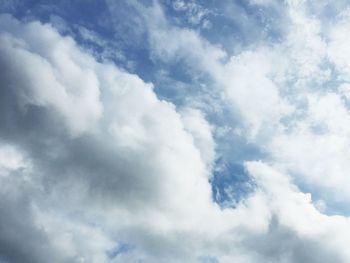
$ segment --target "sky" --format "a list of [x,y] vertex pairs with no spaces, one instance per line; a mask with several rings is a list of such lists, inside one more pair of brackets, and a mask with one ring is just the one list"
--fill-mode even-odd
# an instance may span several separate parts
[[345,0],[117,0],[0,0],[0,263],[165,263],[329,263],[350,263],[350,177],[350,3]]

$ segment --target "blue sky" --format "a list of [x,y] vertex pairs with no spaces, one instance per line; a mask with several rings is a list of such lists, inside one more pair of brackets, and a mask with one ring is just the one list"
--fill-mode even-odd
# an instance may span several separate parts
[[350,258],[346,245],[350,231],[349,210],[350,82],[350,8],[347,1],[276,0],[198,1],[169,0],[129,1],[18,1],[1,0],[0,5],[0,182],[0,228],[5,232],[0,237],[0,262],[10,262],[212,262],[348,262]]

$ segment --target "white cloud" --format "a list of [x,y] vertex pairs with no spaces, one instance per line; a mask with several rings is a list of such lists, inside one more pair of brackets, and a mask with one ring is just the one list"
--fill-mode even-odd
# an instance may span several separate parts
[[9,145],[0,145],[0,176],[4,176],[8,175],[11,171],[16,170],[22,169],[31,165],[27,163],[19,151],[13,147]]
[[205,119],[203,115],[200,111],[196,109],[186,108],[181,113],[183,123],[186,130],[191,133],[193,137],[194,143],[200,151],[202,160],[210,167],[212,166],[215,159],[215,143],[212,134],[212,128]]
[[348,53],[349,38],[347,37],[350,29],[350,16],[348,10],[344,10],[341,14],[339,19],[332,28],[329,33],[328,53],[329,59],[333,62],[338,74],[337,75],[340,80],[348,82],[350,80],[350,76],[349,51]]
[[[270,155],[269,165],[265,162],[246,162],[246,170],[257,185],[256,191],[238,204],[236,208],[221,209],[211,200],[211,187],[208,180],[212,163],[215,157],[215,145],[210,126],[199,110],[185,109],[179,113],[173,104],[158,99],[151,84],[110,64],[100,63],[80,49],[71,38],[61,36],[50,26],[37,23],[22,23],[9,16],[0,16],[0,67],[7,73],[1,77],[0,116],[3,120],[0,135],[7,145],[0,148],[0,171],[7,174],[0,177],[0,209],[10,213],[0,215],[0,229],[7,229],[0,237],[0,255],[11,262],[47,262],[48,258],[54,262],[137,262],[140,258],[146,262],[195,262],[204,257],[217,258],[219,262],[344,262],[350,261],[350,255],[347,251],[350,227],[349,218],[342,216],[327,216],[317,210],[310,194],[301,192],[286,171],[298,171],[305,181],[325,188],[331,187],[345,191],[347,184],[343,171],[347,169],[348,112],[340,95],[332,93],[314,92],[309,86],[306,93],[302,88],[313,79],[324,80],[320,64],[327,51],[324,42],[319,36],[318,22],[306,20],[305,32],[297,24],[298,31],[280,45],[246,51],[224,63],[225,52],[211,44],[192,31],[174,28],[166,24],[162,12],[155,6],[156,20],[149,20],[150,40],[156,54],[164,59],[178,59],[179,55],[198,69],[209,73],[233,107],[239,110],[248,135],[254,143],[261,144]],[[290,89],[301,96],[290,100],[283,84],[291,80],[290,75],[305,82]],[[111,259],[108,253],[123,243],[129,244],[134,248]],[[301,118],[296,118],[300,111],[293,111],[308,93],[306,107]],[[325,134],[314,132],[315,124],[326,127]],[[284,125],[283,120],[286,116],[297,120]],[[289,70],[288,62],[293,62],[296,66]],[[286,53],[287,57],[279,60],[278,55]],[[19,230],[24,233],[20,238],[15,232]],[[301,52],[305,47],[304,36],[308,52]],[[335,54],[332,63],[339,63]],[[17,218],[26,218],[25,223]]]
[[308,117],[299,121],[292,131],[284,134],[276,135],[272,142],[271,149],[273,157],[279,162],[302,178],[304,182],[321,187],[331,193],[331,189],[337,189],[337,191],[332,193],[337,199],[349,199],[347,188],[348,188],[347,171],[349,170],[348,151],[349,139],[348,141],[349,127],[349,113],[340,97],[332,92],[321,96],[310,95],[308,101],[308,109],[306,113]]
[[229,101],[233,103],[233,107],[238,109],[243,118],[243,122],[247,124],[250,134],[254,137],[260,132],[267,127],[272,127],[278,123],[282,117],[292,112],[294,108],[284,99],[280,97],[278,86],[269,77],[273,72],[273,61],[268,55],[268,49],[254,52],[246,52],[242,53],[238,56],[232,57],[230,61],[224,66],[222,75],[218,79],[223,87]]
[[[78,255],[90,250],[93,255],[86,257],[92,262],[102,262],[108,260],[103,256],[110,245],[110,237],[102,236],[100,245],[94,248],[84,240],[86,220],[97,223],[95,215],[101,210],[111,226],[111,232],[103,235],[115,235],[114,242],[120,241],[117,232],[129,230],[124,238],[140,246],[147,246],[148,240],[153,244],[149,249],[153,250],[161,244],[152,239],[158,236],[165,240],[164,232],[177,230],[186,232],[199,222],[200,217],[190,218],[198,213],[205,214],[214,211],[219,212],[219,208],[211,202],[211,193],[208,181],[209,172],[203,158],[213,158],[213,149],[207,148],[202,158],[201,151],[195,146],[193,136],[185,131],[180,114],[176,112],[173,105],[157,98],[150,84],[146,84],[136,76],[126,73],[111,65],[97,63],[92,57],[80,51],[71,38],[62,37],[49,26],[37,22],[24,24],[8,16],[1,16],[2,29],[1,62],[2,68],[6,68],[6,77],[1,79],[3,98],[11,99],[2,105],[2,116],[14,115],[6,120],[6,128],[0,133],[12,144],[18,144],[21,150],[32,156],[33,170],[30,175],[35,187],[29,186],[28,193],[24,193],[39,211],[33,212],[30,204],[25,206],[29,214],[40,215],[38,222],[28,220],[28,229],[41,232],[38,228],[49,229],[42,235],[49,240],[47,246],[61,254],[60,258],[78,261]],[[66,217],[70,218],[69,213],[86,215],[86,219],[78,220],[72,228],[69,222],[51,219]],[[211,139],[210,130],[202,134],[196,133],[197,142]],[[202,127],[209,127],[204,119],[197,114],[195,118]],[[150,238],[147,229],[153,229],[154,234]],[[31,118],[36,119],[38,125],[31,125]],[[29,123],[24,129],[19,122]],[[32,261],[43,262],[39,256]],[[55,230],[66,230],[67,235]],[[17,260],[8,254],[9,260]],[[179,223],[174,226],[173,218]],[[167,245],[173,243],[170,238]]]
[[[28,104],[47,107],[51,107],[62,115],[70,129],[73,136],[90,129],[96,124],[102,113],[102,107],[99,100],[98,80],[92,68],[93,61],[85,54],[79,51],[74,42],[68,38],[63,38],[57,33],[47,26],[43,26],[36,22],[25,25],[13,20],[8,16],[5,15],[1,17],[3,25],[6,25],[2,28],[1,43],[1,61],[6,65],[4,79],[8,78],[7,85],[18,88],[17,94],[20,98],[20,104],[24,111]],[[38,30],[42,33],[34,38],[33,35]],[[19,83],[13,83],[14,80],[21,81],[21,86],[17,87]],[[40,72],[36,71],[40,68]]]

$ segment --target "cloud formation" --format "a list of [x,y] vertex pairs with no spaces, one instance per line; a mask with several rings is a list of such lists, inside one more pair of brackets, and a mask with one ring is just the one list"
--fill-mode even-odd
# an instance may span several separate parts
[[[244,138],[267,153],[265,159],[244,161],[244,169],[255,186],[255,190],[233,207],[223,208],[213,201],[210,181],[217,156],[216,129],[207,119],[204,107],[195,108],[190,104],[180,107],[157,97],[154,85],[116,66],[113,62],[99,61],[69,36],[62,36],[53,26],[36,21],[24,22],[6,14],[0,16],[0,212],[0,260],[11,263],[28,262],[113,262],[330,262],[349,262],[350,256],[346,245],[350,240],[350,220],[345,215],[324,215],[320,203],[298,185],[298,181],[320,191],[329,191],[333,199],[349,200],[347,175],[348,165],[348,65],[345,34],[348,30],[348,16],[345,10],[329,31],[322,31],[322,21],[308,16],[309,5],[304,1],[287,1],[286,5],[292,29],[280,43],[258,45],[236,54],[230,54],[192,30],[177,27],[168,22],[160,5],[156,3],[148,7],[134,3],[138,11],[142,10],[152,56],[164,62],[182,61],[197,74],[208,74],[219,95],[217,103],[227,104],[230,114],[237,114]],[[256,5],[272,5],[274,1],[251,1]],[[334,88],[330,91],[323,87],[330,83]]]

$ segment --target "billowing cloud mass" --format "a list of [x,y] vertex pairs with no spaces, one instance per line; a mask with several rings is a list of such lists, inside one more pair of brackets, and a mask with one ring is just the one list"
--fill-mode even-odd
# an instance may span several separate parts
[[[0,9],[8,11],[0,15],[0,262],[9,263],[83,262],[90,263],[144,262],[218,262],[223,263],[296,262],[350,262],[350,220],[348,216],[350,159],[350,82],[350,13],[346,1],[249,1],[244,5],[229,1],[213,6],[201,2],[176,0],[170,4],[165,1],[120,3],[105,1],[103,15],[95,22],[100,29],[85,29],[89,24],[71,22],[62,12],[70,5],[41,5],[25,15],[14,12],[22,3],[3,2]],[[239,167],[251,189],[247,194],[239,194],[243,187],[235,177],[227,179],[223,167],[231,174],[238,173],[233,167]],[[258,10],[268,19],[248,17]],[[130,10],[130,18],[120,15],[123,10]],[[43,12],[55,14],[45,21]],[[89,33],[90,38],[82,37],[81,32]],[[241,13],[239,21],[231,15]],[[228,29],[235,24],[235,33]]]

